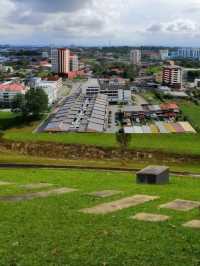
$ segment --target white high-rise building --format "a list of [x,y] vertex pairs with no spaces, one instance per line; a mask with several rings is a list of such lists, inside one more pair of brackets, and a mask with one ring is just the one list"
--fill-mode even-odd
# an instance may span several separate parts
[[140,65],[141,63],[141,50],[137,49],[132,49],[134,50],[131,50],[130,54],[130,58],[131,64],[136,65]]
[[167,49],[161,49],[160,52],[160,56],[161,60],[165,60],[169,58],[169,50]]
[[200,48],[182,48],[178,49],[178,51],[177,56],[180,57],[185,58],[200,59]]
[[70,69],[70,50],[65,48],[59,48],[57,49],[52,49],[51,53],[52,67],[52,71],[55,73],[59,74],[63,74],[65,75],[69,73]]
[[79,63],[78,56],[74,54],[71,54],[70,57],[70,71],[78,71],[79,69]]

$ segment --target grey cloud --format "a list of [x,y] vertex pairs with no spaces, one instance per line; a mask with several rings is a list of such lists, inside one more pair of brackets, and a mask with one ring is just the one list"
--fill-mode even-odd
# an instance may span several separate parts
[[93,3],[92,2],[92,0],[11,0],[16,6],[16,7],[20,9],[37,11],[46,13],[61,12],[72,12],[83,8],[89,4]]
[[152,25],[146,29],[146,31],[153,32],[158,32],[162,31],[162,25],[160,24],[154,24]]
[[12,15],[8,17],[9,22],[18,24],[31,25],[38,25],[42,23],[45,19],[45,18],[44,14],[38,13],[33,13],[29,14],[31,13],[25,14],[27,13],[23,14],[23,13],[18,16],[14,16]]

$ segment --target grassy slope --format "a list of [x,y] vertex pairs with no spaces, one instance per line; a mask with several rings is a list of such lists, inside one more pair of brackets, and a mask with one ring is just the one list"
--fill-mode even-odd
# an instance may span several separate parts
[[[147,135],[143,134],[134,134],[131,143],[130,148],[137,149],[156,150],[175,153],[194,154],[200,154],[200,134],[194,135],[195,134],[171,135],[167,134],[159,135],[152,134]],[[26,141],[34,141],[55,142],[69,144],[81,144],[94,145],[102,147],[118,147],[115,139],[115,135],[109,134],[92,134],[82,133],[78,134],[74,133],[60,134],[47,134],[49,133],[32,134],[28,132],[18,131],[11,131],[6,133],[4,137],[9,140]]]
[[183,103],[182,105],[181,103],[181,108],[185,116],[186,115],[188,117],[194,126],[200,128],[200,106],[194,105],[196,104],[188,103]]
[[[198,209],[188,212],[179,212],[156,208],[161,204],[179,198],[194,200],[199,200],[200,188],[200,180],[187,178],[172,178],[170,185],[164,186],[148,186],[135,184],[132,174],[103,172],[104,173],[54,170],[16,170],[0,170],[0,180],[12,181],[21,184],[37,182],[47,182],[55,184],[59,187],[65,186],[78,188],[79,192],[43,199],[36,199],[31,201],[18,203],[0,203],[0,247],[0,265],[36,266],[41,265],[68,265],[72,266],[83,265],[128,265],[141,266],[162,265],[191,266],[198,265],[200,258],[199,250],[200,242],[200,231],[184,228],[180,225],[189,220],[200,218],[200,214]],[[160,195],[159,200],[103,216],[88,215],[78,212],[79,209],[96,205],[96,204],[136,194]],[[157,224],[134,221],[128,218],[139,212],[150,212],[170,215],[171,221]],[[84,193],[105,189],[112,189],[121,190],[125,193],[106,199],[97,199],[84,195]],[[10,195],[26,192],[15,186],[0,187],[0,195]]]
[[[166,162],[156,161],[152,160],[144,161],[146,160],[141,161],[133,160],[129,161],[119,160],[121,161],[115,160],[70,160],[66,159],[48,158],[28,156],[6,151],[0,151],[0,163],[4,163],[31,164],[43,165],[70,166],[91,167],[104,168],[113,168],[128,169],[126,168],[133,169],[141,169],[151,164],[157,165],[158,164],[166,164]],[[183,162],[185,163],[169,163],[167,164],[170,168],[171,171],[186,172],[196,173],[200,174],[200,166],[198,163],[194,164]]]

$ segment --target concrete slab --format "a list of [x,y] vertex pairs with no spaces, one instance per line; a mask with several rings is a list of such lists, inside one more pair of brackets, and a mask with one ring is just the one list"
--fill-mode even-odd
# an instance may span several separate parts
[[165,215],[161,215],[148,213],[140,213],[136,214],[137,215],[131,217],[131,219],[139,220],[140,221],[155,222],[163,222],[167,220],[169,220],[170,217]]
[[195,201],[191,201],[185,200],[177,199],[173,201],[159,206],[160,208],[164,208],[180,211],[189,211],[195,208],[196,208],[200,207],[200,202]]
[[4,181],[0,181],[0,186],[13,185],[14,183]]
[[45,183],[37,183],[33,184],[28,184],[22,185],[19,187],[30,190],[33,189],[38,189],[48,187],[53,186],[53,184]]
[[77,191],[77,189],[68,188],[64,187],[65,188],[60,188],[47,191],[38,192],[23,194],[24,195],[8,196],[2,196],[0,197],[0,201],[11,202],[18,202],[27,200],[31,200],[37,198],[46,198],[50,196],[54,196],[63,194]]
[[100,197],[103,198],[108,197],[122,193],[122,191],[110,190],[103,190],[105,191],[100,191],[89,193],[87,195],[96,197]]
[[110,213],[127,208],[139,205],[159,198],[158,196],[140,195],[134,195],[136,196],[129,197],[114,201],[98,205],[90,208],[86,208],[81,210],[80,211],[84,213],[95,214],[105,214]]
[[200,229],[200,220],[192,220],[182,225],[185,227],[187,227],[196,229]]

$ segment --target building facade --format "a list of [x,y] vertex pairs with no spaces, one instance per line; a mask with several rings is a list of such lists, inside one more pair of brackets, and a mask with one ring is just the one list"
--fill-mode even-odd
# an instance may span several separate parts
[[180,48],[179,50],[178,48],[177,56],[181,58],[187,58],[196,59],[200,60],[200,48]]
[[79,63],[78,56],[74,54],[71,54],[70,57],[70,72],[78,71],[79,69]]
[[55,73],[63,75],[67,75],[69,73],[70,69],[70,50],[66,48],[55,48],[57,49],[52,49],[51,53],[52,65],[52,71]]
[[49,105],[51,105],[57,100],[59,95],[59,91],[61,91],[62,87],[62,78],[56,77],[49,77],[45,79],[37,78],[35,78],[31,79],[29,83],[30,87],[35,88],[39,88],[43,90],[47,95],[48,97],[48,101]]
[[168,59],[169,57],[169,50],[167,49],[161,49],[160,52],[160,57],[162,61],[163,59],[163,61]]
[[132,51],[131,49],[130,56],[130,60],[131,64],[136,65],[140,65],[141,63],[141,50],[137,49],[133,49]]
[[87,96],[86,97],[91,99],[99,94],[106,95],[108,98],[108,102],[111,103],[117,103],[121,102],[126,103],[130,101],[131,101],[131,91],[127,86],[123,84],[119,81],[114,79],[115,80],[99,79],[101,80],[95,79],[89,79],[82,87],[82,93]]
[[167,66],[163,67],[163,84],[166,85],[167,85],[173,88],[180,89],[182,86],[182,71],[181,67],[173,65],[169,66]]
[[9,82],[5,82],[5,83],[0,84],[0,105],[1,107],[10,108],[13,100],[17,94],[22,94],[24,95],[28,89],[24,84],[18,83]]

